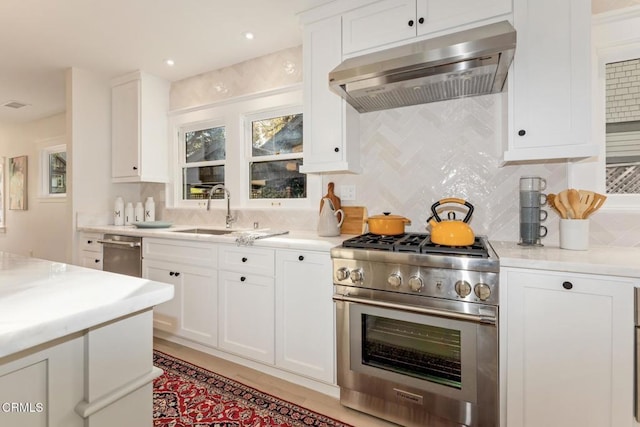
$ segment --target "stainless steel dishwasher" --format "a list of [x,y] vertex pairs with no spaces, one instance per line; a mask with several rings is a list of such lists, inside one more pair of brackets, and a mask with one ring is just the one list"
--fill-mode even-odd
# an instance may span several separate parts
[[142,277],[142,257],[141,253],[142,239],[141,237],[126,236],[113,234],[105,234],[103,239],[97,241],[103,245],[103,271],[118,273],[138,277]]

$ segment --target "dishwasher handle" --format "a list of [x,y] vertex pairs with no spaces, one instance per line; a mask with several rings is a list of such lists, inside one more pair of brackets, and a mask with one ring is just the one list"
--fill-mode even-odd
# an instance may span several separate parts
[[130,248],[134,248],[139,247],[141,246],[140,242],[128,242],[124,241],[110,240],[98,239],[97,241],[98,243],[107,244],[111,244],[121,246],[125,246]]

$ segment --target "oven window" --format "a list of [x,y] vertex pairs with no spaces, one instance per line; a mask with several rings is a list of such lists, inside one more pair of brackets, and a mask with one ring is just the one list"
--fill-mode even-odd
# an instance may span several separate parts
[[458,389],[462,389],[461,374],[461,332],[456,330],[392,319],[362,313],[362,364],[426,380]]

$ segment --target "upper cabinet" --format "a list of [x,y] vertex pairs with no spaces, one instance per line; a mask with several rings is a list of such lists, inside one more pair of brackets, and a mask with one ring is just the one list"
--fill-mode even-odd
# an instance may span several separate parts
[[112,182],[168,182],[168,137],[167,133],[170,83],[157,77],[138,71],[114,80],[112,86]]
[[508,84],[509,114],[507,144],[504,154],[504,161],[521,161],[588,157],[597,154],[597,147],[591,143],[591,87],[590,79],[591,63],[590,39],[591,25],[591,3],[580,0],[514,0],[514,26],[517,32],[517,45]]
[[345,13],[342,18],[342,32],[343,54],[348,54],[414,38],[447,29],[470,24],[497,16],[511,13],[511,0],[459,0],[455,2],[448,0],[384,0]]
[[359,152],[359,114],[339,96],[330,91],[328,80],[329,72],[342,62],[341,35],[341,16],[330,17],[304,26],[303,63],[304,97],[304,164],[299,170],[304,173],[337,172],[360,173]]

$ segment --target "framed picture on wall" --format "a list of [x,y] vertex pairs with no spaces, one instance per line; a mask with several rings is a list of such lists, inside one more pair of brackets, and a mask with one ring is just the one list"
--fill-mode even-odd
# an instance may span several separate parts
[[27,156],[16,157],[10,158],[9,165],[9,210],[27,210]]

